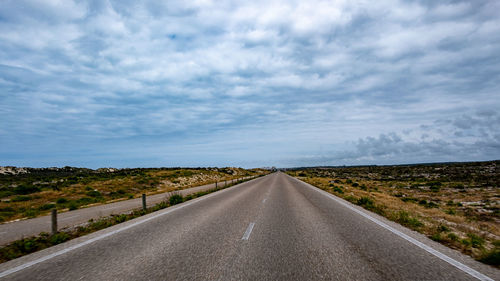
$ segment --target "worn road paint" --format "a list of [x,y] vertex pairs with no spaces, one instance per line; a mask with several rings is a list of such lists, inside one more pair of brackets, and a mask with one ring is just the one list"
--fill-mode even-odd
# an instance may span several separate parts
[[252,231],[254,226],[255,226],[255,223],[251,222],[253,223],[250,223],[245,232],[242,238],[242,240],[248,240]]

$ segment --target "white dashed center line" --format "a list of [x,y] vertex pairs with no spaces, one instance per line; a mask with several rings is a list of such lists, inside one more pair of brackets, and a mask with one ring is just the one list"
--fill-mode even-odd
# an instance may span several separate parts
[[255,223],[251,222],[253,223],[250,223],[245,232],[242,238],[242,240],[248,240],[255,224]]

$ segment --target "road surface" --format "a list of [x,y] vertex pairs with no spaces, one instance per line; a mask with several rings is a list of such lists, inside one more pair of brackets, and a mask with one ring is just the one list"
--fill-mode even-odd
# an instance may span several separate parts
[[0,265],[0,277],[12,280],[479,280],[500,280],[499,270],[476,262],[470,258],[436,243],[417,233],[413,232],[282,173],[276,173],[168,208]]
[[[78,225],[87,222],[91,219],[95,219],[113,214],[121,214],[135,209],[142,208],[142,198],[127,200],[84,208],[58,214],[58,225],[59,229]],[[36,218],[5,223],[0,225],[0,245],[4,245],[16,240],[26,237],[38,235],[41,232],[51,233],[51,216],[47,215]],[[148,207],[152,206],[168,199],[171,193],[164,193],[148,196],[146,201]],[[186,189],[177,192],[183,196],[215,188],[215,183]],[[218,182],[218,187],[224,187],[226,183],[230,185],[232,181]],[[251,177],[240,178],[246,179]],[[234,182],[238,181],[235,178]]]

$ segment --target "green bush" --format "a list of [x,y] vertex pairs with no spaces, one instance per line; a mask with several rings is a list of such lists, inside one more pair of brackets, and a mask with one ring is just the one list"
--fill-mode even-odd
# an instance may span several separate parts
[[58,204],[63,204],[68,202],[69,201],[65,198],[58,198],[56,202]]
[[169,204],[172,205],[178,204],[183,202],[183,198],[182,195],[178,194],[174,194],[170,196],[169,200]]
[[403,197],[400,199],[404,202],[417,202],[418,200],[417,198],[407,197]]
[[357,200],[357,205],[364,206],[370,206],[374,205],[374,203],[372,199],[368,197],[362,197]]
[[431,201],[428,201],[423,199],[418,202],[419,205],[423,205],[426,208],[435,208],[439,207],[439,205]]
[[437,229],[439,233],[440,232],[449,232],[450,230],[447,226],[443,225],[439,225]]
[[55,204],[49,203],[50,204],[45,204],[38,208],[41,210],[49,210],[55,208],[56,206]]
[[427,208],[438,208],[439,206],[439,205],[431,201],[430,201],[424,206]]
[[101,197],[102,195],[99,191],[95,190],[90,190],[92,191],[88,191],[86,194],[87,196],[92,197]]
[[14,188],[14,192],[17,194],[25,195],[37,192],[41,191],[40,190],[38,187],[34,186],[18,185],[20,186],[18,186]]
[[440,234],[439,232],[434,234],[431,237],[431,239],[435,241],[440,242],[444,240],[441,236],[441,232]]
[[2,222],[6,220],[10,217],[14,215],[16,213],[14,209],[10,207],[2,207],[4,208],[0,208],[0,222]]
[[85,205],[93,203],[97,202],[96,201],[94,198],[84,197],[81,198],[76,201],[79,205]]
[[0,211],[1,213],[6,212],[15,212],[15,210],[11,207],[2,207],[4,208],[0,208]]
[[79,206],[77,202],[72,200],[72,201],[69,202],[68,207],[70,211],[73,210],[79,209],[78,208]]
[[356,204],[361,206],[366,209],[374,212],[379,214],[383,214],[384,212],[384,207],[379,205],[376,205],[372,199],[368,197],[360,197],[356,202]]
[[333,191],[334,191],[338,193],[343,194],[344,192],[341,188],[337,187],[334,187]]
[[456,213],[455,209],[451,208],[449,209],[448,209],[444,212],[447,214],[451,215],[455,215]]
[[39,213],[39,211],[35,209],[30,209],[26,210],[23,214],[25,216],[29,218],[33,218],[37,216]]
[[500,264],[500,249],[494,249],[489,252],[487,252],[478,260],[484,263],[496,266],[499,266]]
[[429,182],[428,185],[430,186],[430,190],[434,192],[438,192],[440,190],[442,183],[440,182],[435,181],[433,182]]
[[449,233],[448,236],[449,239],[453,241],[458,241],[459,239],[459,237],[454,233]]
[[438,186],[431,186],[430,189],[432,192],[439,192],[440,191],[440,187]]
[[421,222],[416,218],[411,217],[408,212],[404,211],[399,211],[397,215],[396,221],[403,225],[413,228],[418,228],[424,225],[423,224],[422,222]]
[[65,232],[58,232],[50,237],[50,243],[53,245],[59,244],[64,242],[70,239],[70,236]]
[[482,248],[484,244],[484,239],[472,233],[468,233],[467,236],[470,242],[470,245],[475,248]]
[[0,190],[0,198],[8,197],[9,196],[13,195],[15,194],[11,191],[7,190]]
[[127,214],[122,214],[120,215],[114,215],[113,218],[114,222],[118,224],[119,223],[121,223],[127,220]]
[[13,202],[17,202],[28,201],[34,199],[30,196],[24,195],[19,195],[14,197],[10,200]]

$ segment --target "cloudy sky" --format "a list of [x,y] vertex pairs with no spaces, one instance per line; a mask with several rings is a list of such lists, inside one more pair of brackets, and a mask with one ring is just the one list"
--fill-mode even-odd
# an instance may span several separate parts
[[386,164],[500,159],[500,1],[401,1],[391,0],[369,1],[273,1],[140,1],[2,0],[0,8],[0,165],[45,167],[66,165],[88,167],[226,166],[257,167],[274,165],[281,167],[321,165]]

